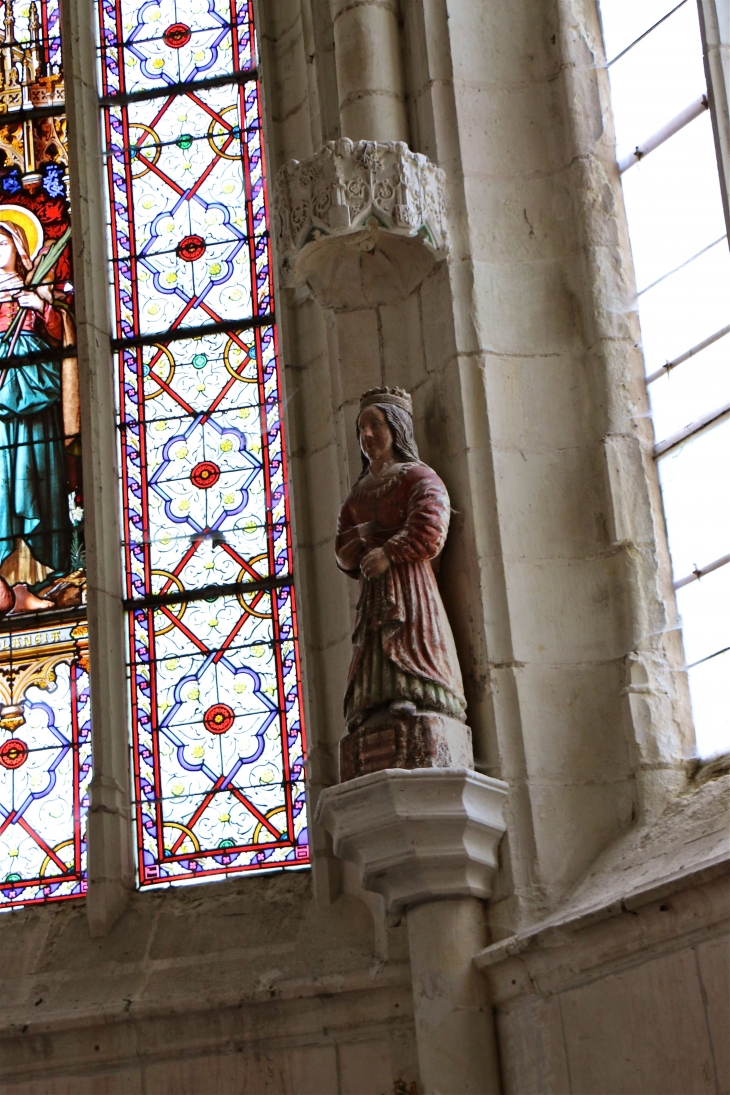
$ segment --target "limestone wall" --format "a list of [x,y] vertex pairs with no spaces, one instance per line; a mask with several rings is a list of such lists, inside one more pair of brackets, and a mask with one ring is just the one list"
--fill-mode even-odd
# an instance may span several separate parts
[[311,875],[265,876],[134,897],[107,937],[90,940],[83,903],[68,902],[3,917],[0,923],[0,1092],[93,1095],[231,1092],[342,1093],[392,1091],[394,1080],[403,1080],[405,1092],[417,1076],[413,1047],[411,991],[403,930],[394,928],[376,949],[371,916],[360,900],[344,897],[328,909],[316,908],[311,899]]
[[491,971],[502,1062],[504,1093],[577,1093],[660,1092],[672,1095],[725,1092],[730,1081],[727,1030],[728,972],[730,965],[727,930],[728,885],[725,878],[687,892],[628,907],[607,922],[577,924],[526,954],[506,959]]
[[[383,383],[413,392],[417,442],[452,494],[453,521],[439,580],[461,655],[478,770],[510,783],[507,833],[501,847],[501,870],[489,911],[492,944],[478,960],[492,990],[504,1092],[727,1092],[721,951],[727,909],[720,867],[728,860],[721,797],[706,794],[687,765],[692,738],[632,297],[635,295],[617,168],[596,0],[258,0],[270,178],[291,159],[305,160],[331,139],[404,141],[447,174],[449,257],[432,256],[415,272],[406,257],[384,277],[380,243],[362,247],[350,279],[331,285],[278,286],[306,707],[309,737],[309,805],[311,818],[321,788],[335,782],[355,587],[333,564],[333,538],[338,509],[360,467],[354,428],[361,391]],[[106,826],[91,938],[83,902],[32,909],[1,917],[0,1092],[333,1092],[413,1095],[420,1091],[406,929],[385,919],[382,898],[362,891],[355,872],[334,857],[328,835],[313,824],[313,872],[268,876],[146,894],[131,894],[117,743],[96,794],[99,833]],[[115,538],[104,523],[102,439],[98,499],[99,636],[117,634]],[[80,248],[81,333],[103,374],[103,331],[83,325],[84,276],[91,300],[94,270]],[[90,224],[77,234],[93,244],[93,154],[76,200]],[[672,846],[691,802],[698,805],[696,835],[684,835],[678,861],[656,850]],[[111,670],[97,711],[112,730],[121,717]],[[79,119],[95,109],[88,79],[77,73]],[[90,428],[100,436],[104,397]]]
[[[363,251],[357,275],[333,294],[280,288],[310,728],[313,788],[335,779],[334,757],[342,726],[339,702],[348,659],[353,588],[332,569],[332,545],[337,509],[359,467],[354,425],[359,393],[376,384],[399,384],[413,391],[417,443],[448,485],[455,513],[439,577],[464,671],[478,769],[509,781],[512,791],[502,896],[490,914],[497,934],[540,916],[560,901],[603,847],[682,784],[691,737],[679,645],[642,377],[632,269],[619,186],[597,10],[594,3],[468,0],[402,0],[399,31],[402,50],[376,78],[406,92],[410,146],[445,169],[451,253],[401,299],[378,274],[378,255]],[[363,34],[369,4],[318,5],[319,39],[307,4],[289,0],[263,7],[271,167],[310,155],[324,135],[363,137],[341,87],[339,129],[322,117],[322,89],[339,87],[341,76],[322,25],[330,14],[335,53]],[[376,137],[405,135],[391,114]]]

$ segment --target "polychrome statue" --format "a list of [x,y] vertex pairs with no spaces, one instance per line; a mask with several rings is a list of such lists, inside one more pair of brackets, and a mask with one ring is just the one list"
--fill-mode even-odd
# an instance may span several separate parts
[[357,428],[363,463],[362,472],[341,509],[336,540],[337,566],[361,584],[353,641],[354,647],[344,702],[348,736],[341,745],[342,779],[387,767],[417,767],[465,761],[464,748],[454,748],[454,740],[468,743],[463,685],[453,637],[432,567],[446,542],[451,503],[441,478],[419,459],[414,439],[411,397],[399,388],[379,388],[366,392],[361,399]]

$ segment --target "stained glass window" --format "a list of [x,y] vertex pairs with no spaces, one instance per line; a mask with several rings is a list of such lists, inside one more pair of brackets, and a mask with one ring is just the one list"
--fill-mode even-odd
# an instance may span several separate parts
[[78,380],[76,360],[68,194],[66,130],[58,0],[5,0],[0,35],[0,908],[78,896],[86,890],[85,818],[91,758]]
[[108,180],[110,257],[119,394],[132,754],[140,886],[170,885],[245,871],[297,868],[308,864],[297,634],[274,310],[261,110],[252,4],[246,0],[99,0],[100,69]]

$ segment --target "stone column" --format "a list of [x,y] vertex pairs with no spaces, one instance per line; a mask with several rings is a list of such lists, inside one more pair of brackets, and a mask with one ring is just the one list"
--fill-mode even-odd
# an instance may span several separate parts
[[486,982],[474,965],[475,944],[486,936],[484,904],[477,899],[461,897],[418,904],[408,909],[407,918],[419,1065],[425,1090],[437,1092],[500,1092],[500,1084],[495,1026],[492,1020]]
[[410,951],[417,1047],[421,1085],[426,1095],[492,1094],[500,1091],[495,1031],[483,981],[472,962],[485,935],[483,899],[489,898],[498,863],[497,848],[504,830],[502,815],[508,787],[505,783],[464,768],[425,768],[416,770],[391,769],[366,775],[322,791],[315,819],[332,834],[335,854],[358,865],[363,888],[383,894],[390,916],[406,915]]
[[340,100],[341,133],[354,140],[407,141],[408,135],[399,34],[397,0],[334,0],[334,31],[336,66]]
[[63,48],[67,98],[78,352],[82,423],[91,696],[93,772],[88,821],[88,882],[87,909],[91,935],[104,935],[122,912],[134,883],[129,775],[126,664],[122,595],[120,510],[119,506],[114,372],[111,353],[104,186],[98,95],[90,59],[95,53],[93,0],[63,5]]
[[[382,724],[346,735],[340,747],[340,785],[321,790],[315,822],[332,834],[335,856],[358,865],[363,888],[383,894],[390,916],[406,916],[413,975],[414,1006],[421,1084],[426,1093],[498,1092],[499,1082],[493,1024],[483,982],[471,963],[485,940],[484,901],[492,892],[507,784],[474,771],[470,732],[464,724],[432,714],[418,714],[396,726],[391,713],[385,713]],[[308,289],[331,316],[340,358],[353,357],[352,383],[367,388],[373,363],[379,361],[378,332],[383,314],[396,323],[399,310],[442,263],[448,251],[443,173],[423,156],[411,152],[403,142],[340,140],[301,162],[291,161],[278,172],[274,196],[278,252],[284,286]]]
[[730,233],[730,0],[700,0],[699,8],[708,94],[720,172],[722,197],[727,225]]

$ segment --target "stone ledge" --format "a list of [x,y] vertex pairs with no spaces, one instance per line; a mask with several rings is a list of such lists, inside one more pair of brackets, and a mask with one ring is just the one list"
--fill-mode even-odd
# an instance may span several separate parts
[[600,918],[594,913],[543,924],[486,948],[475,957],[474,963],[488,978],[494,1003],[503,1008],[523,997],[542,997],[569,990],[586,982],[597,981],[665,953],[677,951],[718,935],[727,936],[729,893],[728,886],[729,864],[723,864],[713,871],[690,876],[683,888],[673,891],[664,886],[651,895],[648,891],[637,908],[619,904],[608,907]]
[[509,785],[466,768],[424,768],[412,770],[390,769],[365,775],[321,792],[315,820],[332,834],[335,854],[359,866],[363,888],[383,894],[390,914],[398,914],[406,907],[441,898],[467,896],[488,899],[498,864],[498,845],[506,827],[502,817]]
[[80,1015],[73,1012],[53,1022],[20,1023],[0,1030],[0,1085],[23,1081],[42,1083],[44,1077],[90,1067],[111,1069],[202,1054],[213,1055],[233,1051],[252,1053],[340,1042],[357,1035],[368,1037],[399,1025],[409,1030],[412,1023],[412,993],[408,963],[402,963],[383,971],[363,970],[359,975],[300,986],[300,990],[273,997],[264,989],[256,996],[198,1001],[145,1012],[127,1011],[124,1006]]
[[545,920],[488,947],[475,957],[475,964],[488,975],[498,1002],[526,995],[554,992],[635,960],[636,953],[672,949],[687,942],[695,935],[717,930],[724,920],[727,931],[729,857],[727,816],[727,776],[672,801],[655,824],[634,829],[602,854],[586,877],[564,905]]
[[725,775],[698,787],[690,784],[685,791],[670,798],[661,814],[635,826],[612,844],[595,860],[556,915],[564,918],[571,909],[575,915],[600,910],[617,902],[638,899],[640,894],[653,891],[663,885],[680,886],[683,879],[725,861],[730,854],[730,776]]

